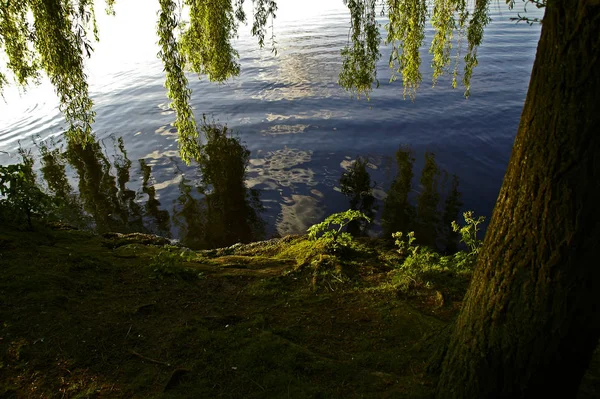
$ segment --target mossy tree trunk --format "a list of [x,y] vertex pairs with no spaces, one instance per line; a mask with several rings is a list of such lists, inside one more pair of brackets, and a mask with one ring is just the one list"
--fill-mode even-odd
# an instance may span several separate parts
[[449,342],[438,387],[437,398],[574,398],[600,335],[600,0],[548,0],[535,62],[525,105],[510,161],[473,279]]

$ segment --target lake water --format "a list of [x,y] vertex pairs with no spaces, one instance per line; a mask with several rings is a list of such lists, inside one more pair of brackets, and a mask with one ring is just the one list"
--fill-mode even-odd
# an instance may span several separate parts
[[[464,206],[480,215],[490,216],[506,169],[526,93],[541,27],[510,22],[515,13],[496,3],[491,8],[492,22],[485,32],[484,42],[479,51],[479,65],[473,74],[471,98],[465,99],[461,88],[451,89],[448,79],[441,79],[435,89],[430,86],[430,57],[423,48],[423,84],[414,103],[403,99],[401,82],[389,84],[388,51],[384,48],[378,71],[381,87],[372,93],[370,101],[353,99],[336,84],[341,63],[340,50],[348,40],[349,16],[341,0],[282,1],[275,25],[278,54],[274,56],[268,48],[261,50],[249,33],[250,27],[242,27],[235,47],[239,50],[242,71],[239,77],[219,86],[189,75],[193,106],[198,118],[203,112],[234,129],[251,152],[247,186],[260,190],[268,234],[299,233],[328,214],[347,209],[349,204],[338,188],[340,175],[357,155],[370,157],[372,178],[377,184],[374,196],[382,199],[393,175],[389,160],[400,145],[410,145],[417,157],[416,174],[418,178],[425,150],[435,152],[439,167],[459,176]],[[112,146],[109,135],[123,136],[130,160],[144,159],[151,168],[154,186],[162,207],[171,212],[176,209],[182,175],[192,183],[199,178],[196,167],[186,167],[177,157],[176,135],[171,125],[175,115],[168,109],[161,62],[157,59],[155,28],[157,2],[139,1],[117,1],[117,17],[99,16],[101,39],[89,63],[90,86],[97,113],[94,129],[109,150]],[[45,82],[22,95],[11,89],[5,93],[6,102],[0,102],[0,160],[2,164],[18,162],[15,154],[19,139],[23,148],[33,148],[31,137],[59,139],[64,125],[52,87]],[[142,177],[138,164],[134,161],[128,188],[140,191]],[[429,28],[426,39],[427,44],[433,34]]]

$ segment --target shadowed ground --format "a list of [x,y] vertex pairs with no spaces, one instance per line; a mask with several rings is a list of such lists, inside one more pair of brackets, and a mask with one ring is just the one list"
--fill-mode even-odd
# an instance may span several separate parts
[[[166,239],[139,234],[98,236],[80,231],[42,228],[37,232],[0,231],[0,397],[249,397],[328,397],[367,397],[428,398],[433,392],[435,379],[426,373],[426,363],[435,347],[433,338],[454,316],[459,304],[450,291],[401,297],[390,287],[388,273],[394,260],[394,252],[373,241],[362,243],[354,261],[344,265],[346,278],[311,270],[310,244],[304,237],[292,237],[208,251],[191,251],[170,245]],[[594,378],[590,376],[580,398],[593,397]],[[325,254],[311,254],[323,262]]]

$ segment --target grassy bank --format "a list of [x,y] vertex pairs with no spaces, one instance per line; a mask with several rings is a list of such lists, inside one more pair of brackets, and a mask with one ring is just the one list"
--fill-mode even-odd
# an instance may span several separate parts
[[194,252],[169,245],[166,240],[147,235],[96,235],[80,231],[41,227],[34,232],[0,229],[0,397],[158,397],[331,398],[365,397],[430,398],[436,381],[425,370],[437,335],[450,321],[460,305],[460,289],[455,285],[415,290],[411,295],[399,294],[392,284],[389,273],[398,261],[397,253],[375,241],[360,242],[346,261],[320,253],[303,237],[292,237],[218,250]]

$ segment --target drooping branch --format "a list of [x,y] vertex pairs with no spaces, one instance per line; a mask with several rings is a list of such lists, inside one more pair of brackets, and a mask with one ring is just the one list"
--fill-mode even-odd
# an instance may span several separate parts
[[467,38],[468,48],[467,53],[464,58],[465,63],[463,80],[462,82],[465,88],[465,97],[469,97],[470,91],[471,80],[473,69],[478,64],[477,53],[477,48],[481,45],[485,26],[491,21],[488,8],[489,0],[475,0],[475,8],[467,30]]
[[380,85],[376,76],[376,64],[380,57],[379,47],[381,40],[375,10],[376,0],[344,0],[350,11],[351,24],[349,44],[341,52],[343,62],[338,82],[340,86],[359,97],[363,94],[368,96],[374,86]]
[[175,36],[175,29],[179,26],[175,15],[176,5],[173,0],[159,0],[161,8],[159,15],[158,27],[159,43],[161,49],[158,55],[163,61],[165,69],[167,94],[172,101],[170,105],[175,111],[176,115],[175,126],[178,131],[180,155],[187,164],[198,155],[198,131],[190,103],[191,91],[188,87],[188,82],[184,72],[185,60],[181,52]]
[[[252,35],[258,38],[259,47],[264,47],[264,40],[265,40],[267,24],[269,19],[271,20],[271,28],[273,28],[273,22],[276,16],[277,6],[276,1],[272,0],[253,0],[254,10],[254,19],[252,29]],[[274,32],[272,29],[271,40],[271,46],[272,52],[276,53],[277,51],[275,46],[276,44]]]
[[237,18],[231,0],[215,0],[211,1],[187,0],[186,2],[190,8],[190,20],[189,25],[182,35],[181,40],[181,52],[188,62],[192,70],[200,75],[207,75],[211,81],[221,82],[240,73],[240,65],[236,62],[240,54],[231,46],[231,39],[237,36]]
[[[448,73],[453,75],[452,86],[456,88],[462,41],[466,38],[467,50],[463,59],[464,67],[462,82],[465,88],[465,96],[468,97],[473,69],[477,64],[477,49],[482,44],[484,27],[490,22],[488,7],[489,0],[475,0],[474,5],[469,8],[467,0],[432,0],[433,7],[430,19],[434,32],[429,50],[433,56],[432,67],[433,71],[432,78],[434,87],[441,75]],[[398,74],[402,76],[404,98],[408,95],[413,100],[422,81],[420,52],[425,38],[425,25],[428,15],[427,0],[384,0],[381,16],[387,16],[388,21],[385,25],[387,35],[384,45],[391,45],[389,66],[392,70],[391,82],[396,81]],[[350,12],[351,25],[349,43],[342,51],[343,62],[339,82],[342,87],[358,96],[369,93],[376,84],[376,63],[379,58],[379,25],[375,19],[375,0],[344,0]],[[454,65],[451,72],[450,68],[455,40],[458,48],[454,52]]]
[[424,40],[425,24],[427,9],[425,0],[389,0],[388,14],[389,22],[386,26],[388,34],[385,43],[392,44],[392,49],[389,62],[390,68],[395,72],[392,76],[391,81],[396,81],[396,73],[400,73],[402,76],[404,91],[403,92],[404,98],[408,94],[413,101],[422,80],[422,77],[419,69],[421,64],[420,49]]
[[[39,62],[34,51],[29,46],[29,41],[33,34],[32,28],[28,22],[26,17],[28,6],[27,2],[12,1],[8,3],[0,9],[0,49],[3,49],[7,56],[8,60],[8,68],[14,73],[17,83],[22,86],[27,85],[29,81],[38,79]],[[2,75],[0,78],[0,89],[4,80]]]
[[[65,4],[60,0],[34,0],[31,4],[34,20],[34,46],[40,58],[40,65],[47,74],[59,97],[61,109],[69,125],[67,136],[76,143],[85,144],[92,140],[92,130],[91,125],[95,118],[87,82],[87,77],[84,72],[83,50],[82,45],[85,41],[87,31],[84,26],[76,30],[71,17],[75,15],[73,19],[77,21],[77,13],[68,7],[71,3]],[[91,4],[83,4],[83,12],[90,12]]]
[[[99,39],[93,0],[20,0],[0,2],[0,51],[6,54],[7,64],[0,66],[0,90],[7,84],[12,73],[17,84],[23,87],[37,81],[41,70],[47,74],[58,95],[61,109],[69,126],[67,133],[69,140],[82,145],[93,141],[92,126],[95,115],[84,68],[84,54],[89,57],[93,51],[92,42]],[[180,23],[178,4],[173,0],[159,0],[160,8],[158,27],[159,42],[161,49],[159,55],[164,64],[167,91],[176,115],[175,125],[179,135],[181,156],[187,163],[196,156],[199,144],[196,124],[190,103],[191,95],[184,71],[187,66],[199,74],[206,74],[210,80],[220,82],[239,74],[238,54],[231,44],[231,39],[237,36],[238,23],[247,21],[243,6],[244,0],[184,0],[183,5],[189,8],[190,22],[187,26]],[[265,39],[267,23],[275,18],[277,7],[275,0],[255,0],[253,31],[262,47]],[[114,14],[115,0],[105,0],[107,14]],[[33,25],[27,16],[33,15]],[[271,39],[274,47],[275,42],[272,34]]]

